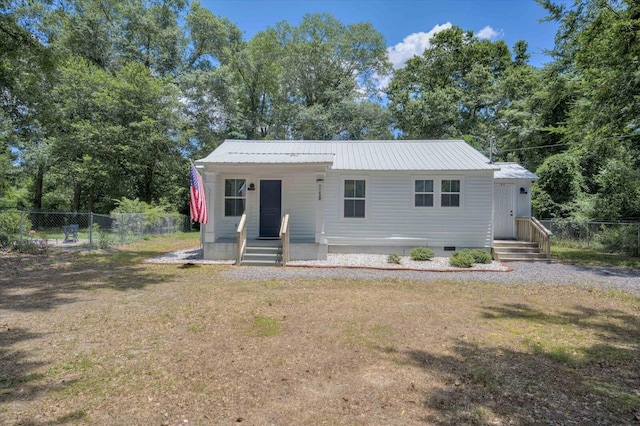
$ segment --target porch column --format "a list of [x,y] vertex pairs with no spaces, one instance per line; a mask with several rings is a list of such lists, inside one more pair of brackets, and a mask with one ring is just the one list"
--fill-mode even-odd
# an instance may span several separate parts
[[204,172],[204,178],[206,191],[205,194],[207,203],[208,215],[209,217],[208,224],[201,224],[204,228],[204,234],[203,243],[215,243],[215,238],[216,218],[215,209],[217,204],[216,201],[217,194],[216,190],[218,182],[219,173],[213,172]]
[[315,216],[316,220],[315,241],[316,244],[325,244],[324,216],[324,201],[325,193],[324,195],[325,184],[324,182],[327,174],[322,174],[316,175],[316,181],[317,187]]

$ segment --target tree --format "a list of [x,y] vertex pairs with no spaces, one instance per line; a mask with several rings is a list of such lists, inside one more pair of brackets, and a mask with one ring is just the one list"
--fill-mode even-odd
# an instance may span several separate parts
[[[640,92],[637,59],[640,55],[638,36],[640,29],[640,3],[633,0],[608,1],[598,0],[588,0],[576,1],[572,4],[556,4],[550,0],[539,0],[549,13],[548,19],[558,21],[560,25],[553,54],[558,75],[567,76],[577,88],[577,95],[568,110],[566,120],[557,124],[564,136],[563,140],[572,145],[574,153],[578,156],[584,176],[587,190],[595,196],[599,216],[606,212],[616,218],[622,215],[640,216],[640,210],[628,196],[635,197],[632,185],[637,182],[631,170],[637,170],[640,166],[640,98],[636,95]],[[628,181],[620,185],[610,184],[614,182],[622,183],[621,176],[625,176]],[[625,205],[614,206],[606,203],[619,202]]]
[[578,162],[575,156],[570,153],[562,153],[548,157],[541,166],[537,169],[536,174],[540,177],[533,186],[534,197],[533,206],[534,214],[540,217],[565,217],[576,211],[576,203],[582,192],[582,176]]
[[[499,109],[503,107],[506,101],[497,90],[498,84],[512,64],[509,49],[503,41],[480,40],[470,31],[464,31],[457,26],[435,34],[431,41],[431,47],[425,50],[422,55],[411,58],[404,68],[396,71],[387,90],[389,107],[398,126],[405,138],[459,138],[465,136],[472,141],[479,137],[482,141],[488,141],[490,136],[495,135]],[[520,65],[526,58],[525,46],[520,44],[516,64]]]
[[[368,23],[343,24],[328,14],[305,15],[300,26],[294,27],[285,22],[280,22],[276,27],[257,34],[249,43],[236,68],[241,96],[242,132],[246,137],[324,139],[345,137],[344,128],[350,124],[336,121],[350,117],[344,111],[354,111],[354,104],[377,97],[375,77],[389,73],[390,65],[386,58],[386,44],[381,34]],[[374,128],[389,126],[390,122],[384,113],[369,117],[384,119],[385,123],[373,123]],[[375,135],[363,127],[359,130],[352,130],[349,135]]]

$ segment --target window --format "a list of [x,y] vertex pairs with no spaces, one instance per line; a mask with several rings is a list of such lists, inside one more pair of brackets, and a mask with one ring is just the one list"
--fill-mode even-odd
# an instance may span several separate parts
[[246,204],[246,183],[245,179],[225,179],[225,216],[240,216],[244,213]]
[[415,180],[414,183],[415,199],[414,203],[415,207],[433,207],[434,203],[434,180]]
[[344,218],[365,218],[365,206],[366,184],[366,180],[344,180]]
[[441,180],[441,207],[460,207],[460,180]]

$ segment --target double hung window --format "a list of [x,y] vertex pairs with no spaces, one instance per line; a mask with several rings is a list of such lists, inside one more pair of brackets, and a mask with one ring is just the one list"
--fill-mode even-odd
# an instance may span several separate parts
[[225,179],[225,198],[224,202],[225,208],[225,216],[240,216],[245,212],[246,204],[246,179]]
[[366,180],[344,180],[344,218],[365,218],[366,187]]

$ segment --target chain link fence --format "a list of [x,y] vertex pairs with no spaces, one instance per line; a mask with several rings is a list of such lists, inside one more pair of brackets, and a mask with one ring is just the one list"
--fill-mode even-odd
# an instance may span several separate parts
[[539,221],[554,234],[554,241],[577,245],[605,252],[623,253],[634,256],[640,256],[640,219],[621,222],[598,220],[583,220],[572,218],[565,218],[561,219],[544,219]]
[[0,248],[29,245],[51,248],[77,247],[87,249],[105,249],[117,245],[122,245],[159,235],[180,232],[189,232],[191,224],[188,216],[176,214],[164,214],[122,213],[107,215],[91,213],[51,212],[0,211]]

